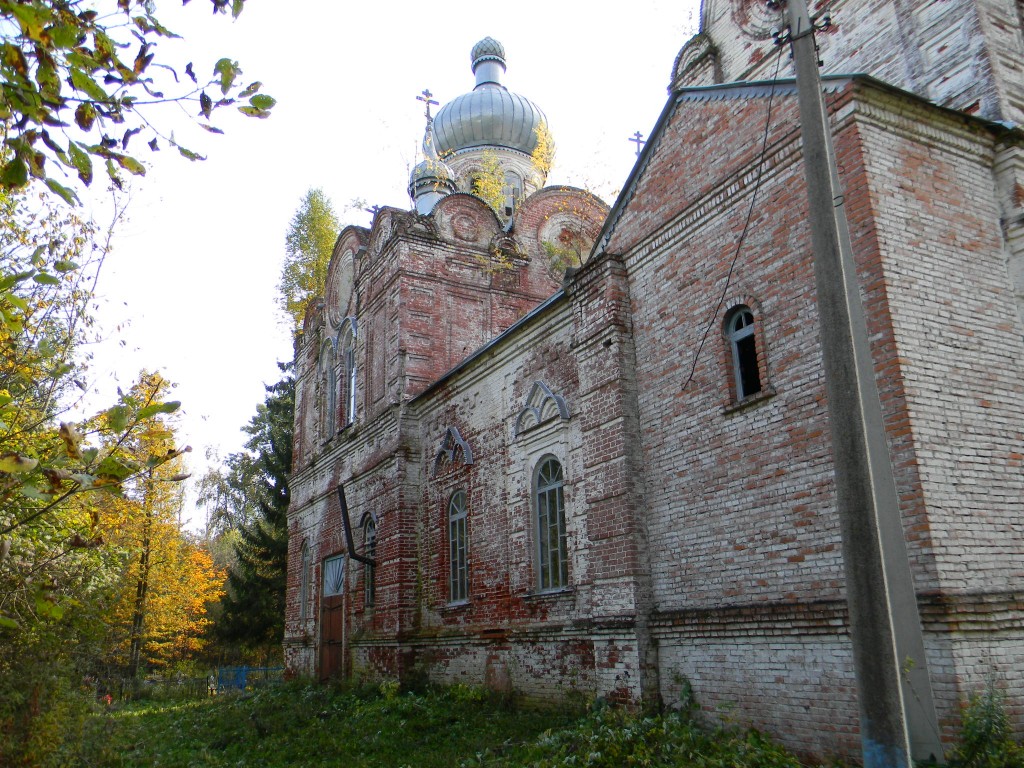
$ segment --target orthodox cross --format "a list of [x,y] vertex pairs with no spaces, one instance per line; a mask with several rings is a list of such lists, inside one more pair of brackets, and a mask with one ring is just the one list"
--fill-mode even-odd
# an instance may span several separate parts
[[438,105],[439,101],[433,100],[433,94],[426,88],[416,99],[425,102],[425,115],[429,123],[432,118],[430,110],[431,105]]
[[375,218],[377,214],[381,209],[381,207],[377,205],[373,205],[367,208],[364,208],[364,211],[368,212]]
[[638,158],[646,142],[641,132],[637,131],[634,136],[628,139],[631,143],[632,142],[636,143],[636,154]]

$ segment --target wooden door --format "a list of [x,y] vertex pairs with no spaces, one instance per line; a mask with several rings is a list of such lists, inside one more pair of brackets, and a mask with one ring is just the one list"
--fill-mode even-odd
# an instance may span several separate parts
[[344,661],[345,657],[344,644],[344,606],[343,595],[333,595],[322,599],[320,649],[321,653],[320,668],[320,675],[321,681],[340,678],[344,675]]

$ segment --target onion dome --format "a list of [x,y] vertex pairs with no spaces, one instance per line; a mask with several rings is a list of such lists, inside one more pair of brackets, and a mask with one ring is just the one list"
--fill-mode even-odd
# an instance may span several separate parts
[[456,191],[455,176],[451,169],[440,160],[434,146],[433,121],[428,117],[423,143],[424,160],[417,164],[411,173],[408,191],[410,196],[414,201],[417,212],[424,215],[430,213],[436,203],[442,198]]
[[476,85],[473,91],[458,97],[441,108],[435,119],[434,131],[437,150],[440,154],[487,146],[501,147],[529,154],[536,148],[538,127],[547,120],[541,109],[527,98],[508,91],[499,81],[506,68],[504,47],[497,41],[488,36],[476,44],[471,51],[472,70],[476,78]]

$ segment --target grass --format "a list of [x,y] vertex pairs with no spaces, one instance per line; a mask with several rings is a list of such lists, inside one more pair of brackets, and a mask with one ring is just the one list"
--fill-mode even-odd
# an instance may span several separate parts
[[551,726],[566,726],[574,719],[571,713],[552,711],[514,711],[483,692],[464,687],[422,694],[400,694],[389,686],[371,690],[340,690],[335,688],[289,684],[265,688],[254,693],[185,702],[137,702],[101,715],[88,722],[73,763],[97,766],[268,766],[404,766],[452,768],[468,757],[485,752],[496,755],[530,741]]
[[359,690],[288,684],[242,695],[192,701],[135,702],[95,716],[84,728],[76,754],[67,756],[65,765],[190,767],[195,766],[321,766],[447,768],[485,766],[491,768],[582,766],[640,766],[798,768],[798,760],[756,732],[705,731],[681,713],[642,717],[612,708],[517,709],[481,690],[462,686],[422,693],[399,693],[395,685]]

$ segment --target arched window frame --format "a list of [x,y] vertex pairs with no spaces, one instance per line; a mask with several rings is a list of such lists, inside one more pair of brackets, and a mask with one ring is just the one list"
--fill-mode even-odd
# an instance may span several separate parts
[[766,390],[762,367],[762,350],[758,332],[759,324],[752,308],[744,303],[731,308],[726,315],[724,326],[725,337],[728,344],[728,351],[733,398],[736,403],[763,394]]
[[514,170],[507,168],[504,172],[504,186],[503,191],[506,199],[511,198],[514,209],[518,207],[524,195],[524,182],[522,176]]
[[452,494],[447,505],[447,515],[449,554],[449,603],[465,603],[469,598],[469,578],[468,555],[469,546],[468,533],[468,505],[466,492],[460,488]]
[[309,608],[311,585],[311,564],[309,546],[308,541],[303,541],[301,550],[300,571],[299,621],[306,621],[309,617]]
[[535,554],[537,567],[537,587],[539,592],[548,592],[562,590],[569,586],[567,535],[564,496],[564,473],[561,462],[556,456],[547,454],[538,461],[533,474],[534,529],[536,534]]
[[[376,521],[371,515],[367,515],[363,522],[363,552],[366,557],[372,559],[376,559],[377,541]],[[376,581],[375,566],[370,563],[363,563],[364,587],[364,606],[369,608],[374,606],[376,597]]]
[[336,410],[335,359],[334,345],[330,339],[324,341],[321,347],[319,362],[317,406],[318,410],[317,418],[318,430],[321,441],[326,441],[333,437]]
[[355,419],[357,392],[357,375],[356,352],[357,327],[355,318],[349,317],[343,324],[338,335],[338,354],[340,358],[340,369],[338,379],[338,395],[340,428],[344,428],[352,424]]

